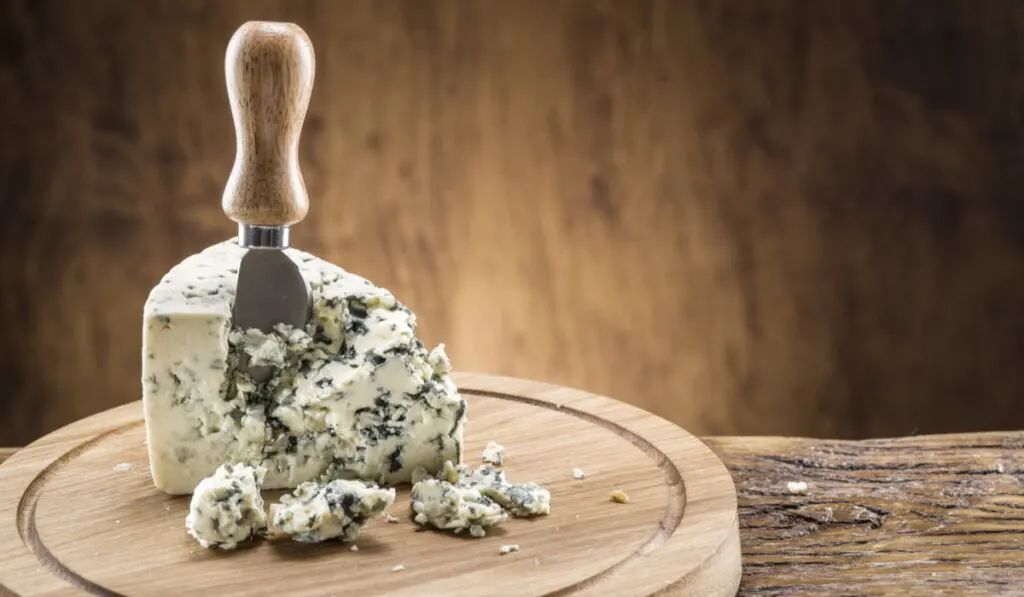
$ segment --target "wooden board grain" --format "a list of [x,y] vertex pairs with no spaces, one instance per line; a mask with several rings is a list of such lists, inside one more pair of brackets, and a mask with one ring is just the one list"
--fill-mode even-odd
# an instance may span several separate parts
[[[470,403],[466,462],[478,461],[487,440],[506,445],[506,470],[511,480],[535,480],[552,491],[552,514],[533,520],[513,520],[479,540],[420,530],[405,518],[398,525],[377,521],[365,530],[356,552],[337,542],[312,546],[290,542],[252,541],[230,554],[203,550],[183,530],[188,497],[169,497],[153,487],[147,465],[140,403],[127,404],[72,424],[23,449],[0,466],[0,584],[20,595],[146,595],[214,593],[227,596],[289,593],[300,596],[347,594],[384,595],[658,595],[711,596],[736,594],[741,570],[736,497],[732,479],[720,460],[700,441],[671,423],[623,403],[571,389],[515,379],[459,374],[456,379]],[[408,513],[408,492],[402,489],[393,511],[401,515]],[[623,505],[608,499],[614,490],[624,490],[631,498]],[[521,550],[501,557],[497,551],[504,544],[518,544]],[[572,474],[577,466],[587,473],[581,481]]]

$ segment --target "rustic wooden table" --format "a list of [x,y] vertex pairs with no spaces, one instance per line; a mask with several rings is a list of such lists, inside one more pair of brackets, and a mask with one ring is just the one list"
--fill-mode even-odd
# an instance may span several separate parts
[[[921,436],[889,440],[838,441],[767,437],[721,437],[704,439],[732,471],[739,497],[744,569],[740,596],[939,594],[963,596],[984,595],[1024,595],[1024,432]],[[0,463],[15,450],[0,449]]]

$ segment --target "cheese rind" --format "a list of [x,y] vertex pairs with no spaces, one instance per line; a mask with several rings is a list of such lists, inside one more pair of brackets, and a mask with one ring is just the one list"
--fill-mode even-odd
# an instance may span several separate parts
[[382,515],[394,502],[396,495],[394,488],[383,489],[357,481],[336,480],[323,485],[313,482],[301,483],[292,494],[283,496],[273,515],[273,526],[290,535],[298,542],[313,543],[336,539],[352,543],[358,538],[362,529],[369,521]]
[[[150,468],[156,487],[170,494],[187,494],[226,461],[266,468],[266,489],[291,488],[310,480],[359,479],[387,486],[410,481],[415,467],[437,472],[445,461],[461,461],[466,405],[450,377],[451,366],[442,344],[429,351],[415,335],[416,316],[387,290],[312,255],[292,249],[285,250],[312,289],[313,315],[305,330],[281,328],[270,334],[232,328],[231,316],[238,266],[245,251],[233,241],[224,241],[188,258],[170,270],[151,292],[144,308],[142,385]],[[240,353],[247,352],[251,364],[269,366],[274,373],[268,382],[256,383],[238,365]]]
[[267,519],[260,491],[266,469],[238,464],[225,464],[197,485],[190,501],[189,513],[186,518],[186,530],[205,548],[233,549],[241,542],[265,533],[267,526]]

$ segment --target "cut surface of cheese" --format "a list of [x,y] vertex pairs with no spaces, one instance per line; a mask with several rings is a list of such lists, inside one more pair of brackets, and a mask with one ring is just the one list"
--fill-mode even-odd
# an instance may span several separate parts
[[[293,488],[310,480],[359,479],[389,486],[409,482],[414,468],[439,471],[445,461],[461,462],[467,406],[450,377],[451,365],[441,345],[429,351],[415,335],[416,316],[387,290],[308,253],[286,249],[312,290],[312,316],[305,330],[281,328],[270,334],[233,328],[231,317],[238,267],[245,250],[232,241],[224,241],[191,256],[172,268],[151,291],[144,307],[142,369],[143,400],[151,475],[156,486],[169,494],[187,494],[226,461],[266,468],[265,489]],[[265,382],[256,382],[237,364],[244,350],[251,365],[271,366],[274,374]]]

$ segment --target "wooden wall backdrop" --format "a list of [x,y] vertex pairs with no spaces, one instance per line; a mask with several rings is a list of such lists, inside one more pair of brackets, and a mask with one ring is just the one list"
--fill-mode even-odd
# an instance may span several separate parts
[[1024,6],[1019,2],[576,0],[79,1],[4,0],[0,23],[0,173],[3,360],[0,364],[0,444],[20,444],[74,419],[139,397],[141,306],[164,271],[190,253],[234,234],[218,203],[235,151],[222,71],[225,45],[238,24],[250,19],[291,20],[305,28],[316,46],[318,72],[300,152],[312,202],[309,219],[296,230],[296,244],[386,286],[418,312],[425,340],[446,343],[458,369],[529,377],[604,393],[651,409],[699,433],[788,434],[847,437],[1024,427],[1024,145]]

